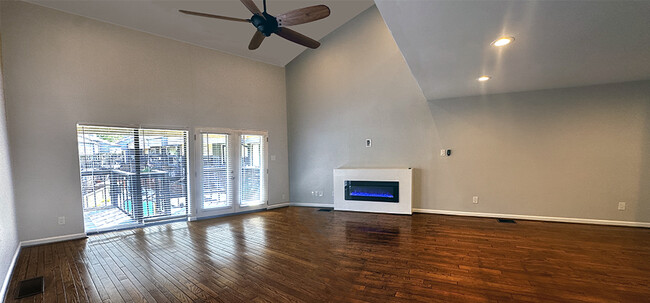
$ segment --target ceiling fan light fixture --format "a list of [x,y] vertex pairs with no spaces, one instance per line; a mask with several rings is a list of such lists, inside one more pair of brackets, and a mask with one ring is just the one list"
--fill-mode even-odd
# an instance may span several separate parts
[[513,42],[514,41],[514,37],[508,36],[504,36],[497,39],[491,43],[492,46],[499,47],[505,46]]
[[482,75],[484,76],[479,76],[481,77],[477,78],[477,81],[481,82],[485,82],[491,79],[491,77],[486,75]]

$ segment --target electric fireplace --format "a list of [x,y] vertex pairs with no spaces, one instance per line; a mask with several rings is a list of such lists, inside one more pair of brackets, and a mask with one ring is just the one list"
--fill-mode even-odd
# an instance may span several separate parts
[[413,170],[410,168],[337,168],[333,170],[333,190],[334,210],[339,211],[354,211],[380,213],[403,214],[412,215],[413,175]]
[[361,181],[345,180],[345,200],[367,201],[376,202],[384,202],[399,203],[399,182],[385,181]]

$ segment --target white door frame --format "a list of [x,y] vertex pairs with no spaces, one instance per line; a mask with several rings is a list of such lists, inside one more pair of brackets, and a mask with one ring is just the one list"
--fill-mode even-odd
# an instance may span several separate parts
[[[195,169],[194,174],[194,199],[191,200],[196,202],[193,207],[196,215],[195,219],[217,216],[227,214],[244,212],[261,209],[266,209],[268,205],[268,131],[242,130],[223,128],[196,128],[194,132],[195,139],[194,146],[195,159],[194,164]],[[228,134],[228,153],[231,166],[231,170],[232,194],[231,206],[222,208],[208,209],[203,209],[203,161],[202,134],[206,133],[219,134]],[[240,202],[241,198],[240,187],[240,170],[241,156],[240,139],[242,134],[251,135],[263,135],[263,169],[262,174],[264,190],[262,192],[264,203],[257,205],[241,207]]]

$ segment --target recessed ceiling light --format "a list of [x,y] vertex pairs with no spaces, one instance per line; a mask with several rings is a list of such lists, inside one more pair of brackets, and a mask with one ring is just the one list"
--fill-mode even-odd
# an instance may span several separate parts
[[489,76],[482,76],[477,79],[480,82],[484,82],[489,80],[492,78]]
[[514,41],[514,37],[504,36],[505,37],[501,37],[491,43],[492,46],[499,47],[507,45]]

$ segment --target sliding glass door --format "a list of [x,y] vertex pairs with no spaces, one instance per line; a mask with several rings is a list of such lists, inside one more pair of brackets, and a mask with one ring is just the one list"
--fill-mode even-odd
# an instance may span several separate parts
[[[126,228],[143,226],[150,222],[187,217],[189,208],[188,181],[188,132],[183,130],[77,125],[82,201],[86,231],[90,233]],[[196,168],[193,206],[197,217],[206,217],[229,213],[234,213],[267,208],[267,134],[262,132],[221,129],[200,129],[196,132],[192,163]]]
[[186,217],[188,208],[187,175],[187,131],[181,130],[132,128],[79,125],[77,130],[79,155],[82,202],[86,232],[96,232],[124,228],[142,226],[148,222]]
[[200,160],[197,163],[198,179],[200,191],[199,195],[200,203],[197,213],[198,217],[203,217],[265,208],[267,204],[266,183],[267,176],[265,147],[266,143],[266,134],[262,132],[247,132],[224,129],[198,129],[197,134],[197,155]]

